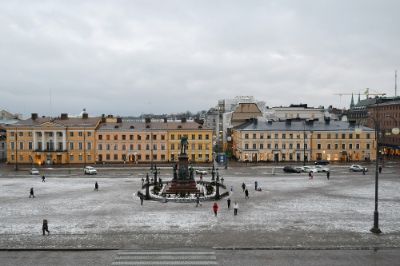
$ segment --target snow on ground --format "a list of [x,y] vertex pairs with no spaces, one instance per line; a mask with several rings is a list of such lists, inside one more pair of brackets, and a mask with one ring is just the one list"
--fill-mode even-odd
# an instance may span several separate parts
[[[202,206],[196,208],[194,203],[184,203],[145,201],[142,207],[138,198],[133,196],[140,188],[142,181],[138,178],[47,178],[43,184],[40,177],[18,178],[0,178],[0,234],[37,234],[41,229],[42,220],[46,218],[49,222],[50,232],[58,234],[106,234],[114,232],[129,232],[133,231],[150,232],[191,232],[212,231],[219,232],[229,228],[239,231],[253,230],[274,231],[285,229],[299,231],[322,232],[327,233],[341,231],[365,233],[372,227],[374,204],[374,180],[372,175],[333,176],[329,181],[321,174],[315,176],[314,180],[308,180],[307,175],[278,175],[267,177],[249,177],[223,176],[228,189],[233,185],[232,205],[237,200],[239,204],[239,216],[233,216],[233,209],[228,210],[225,198],[219,202],[220,210],[217,218],[212,213],[212,202],[203,202]],[[400,197],[398,190],[400,179],[382,179],[380,183],[380,224],[386,233],[400,233]],[[242,181],[247,184],[250,194],[250,199],[245,199],[241,187]],[[28,198],[30,187],[34,187],[36,199]],[[260,192],[254,191],[255,179],[264,190]],[[94,181],[99,182],[99,191],[94,191]]]

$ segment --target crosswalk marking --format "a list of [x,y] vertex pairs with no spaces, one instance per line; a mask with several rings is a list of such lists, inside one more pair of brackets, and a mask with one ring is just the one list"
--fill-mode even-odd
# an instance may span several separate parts
[[215,252],[211,251],[169,251],[145,250],[141,251],[135,250],[125,250],[117,253],[116,257],[112,264],[113,266],[120,265],[175,265],[188,266],[193,265],[199,266],[218,265],[216,258]]

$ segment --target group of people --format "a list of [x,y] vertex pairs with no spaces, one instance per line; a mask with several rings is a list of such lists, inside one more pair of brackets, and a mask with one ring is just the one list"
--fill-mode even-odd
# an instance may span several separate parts
[[[212,207],[215,217],[217,217],[218,212],[219,208],[218,204],[216,203],[218,202],[214,202],[213,206]],[[238,213],[238,210],[239,206],[236,200],[233,207],[234,211],[234,212],[235,217]],[[227,201],[228,207],[228,209],[230,209],[231,201],[230,197],[228,197]]]

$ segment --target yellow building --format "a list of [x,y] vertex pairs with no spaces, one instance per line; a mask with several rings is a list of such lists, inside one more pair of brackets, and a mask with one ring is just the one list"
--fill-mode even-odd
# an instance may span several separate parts
[[96,156],[96,161],[100,163],[110,163],[114,162],[121,163],[151,163],[177,161],[180,150],[180,138],[185,135],[188,137],[189,143],[188,151],[189,159],[193,162],[206,162],[211,161],[212,155],[212,129],[206,129],[196,122],[186,122],[185,120],[177,122],[173,121],[151,121],[149,118],[144,121],[128,121],[108,116],[103,122],[96,132],[96,141],[97,145]]
[[60,118],[39,117],[34,112],[30,119],[23,120],[15,124],[6,126],[7,132],[7,162],[11,164],[36,164],[40,165],[47,164],[55,164],[78,163],[83,164],[95,162],[95,131],[100,122],[100,118],[89,118],[86,112],[79,118],[74,117],[70,118],[67,114],[61,114]]
[[263,121],[255,119],[234,128],[232,135],[234,156],[240,161],[293,161],[293,162],[321,160],[336,161],[352,161],[375,160],[376,156],[375,154],[376,144],[374,130],[366,127],[357,127],[346,122],[328,120],[324,122],[310,121],[306,122],[300,121],[289,121],[281,122]]

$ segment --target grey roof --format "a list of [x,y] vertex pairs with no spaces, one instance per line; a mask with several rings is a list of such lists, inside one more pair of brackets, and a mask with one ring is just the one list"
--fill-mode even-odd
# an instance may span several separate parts
[[123,120],[122,123],[104,123],[100,124],[98,131],[144,131],[149,130],[147,131],[162,130],[166,131],[169,130],[212,130],[212,129],[204,125],[199,124],[195,122],[190,121],[184,122],[154,122],[146,123],[144,122],[126,121]]
[[[348,122],[340,121],[330,121],[329,123],[316,121],[312,123],[305,123],[301,121],[292,121],[290,124],[286,122],[272,122],[252,120],[233,128],[237,130],[252,131],[305,131],[303,130],[310,131],[353,131],[356,127]],[[363,131],[373,131],[375,130],[364,126],[359,127]]]

